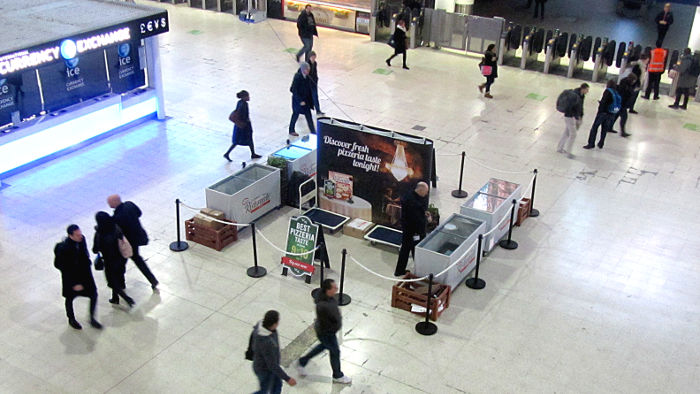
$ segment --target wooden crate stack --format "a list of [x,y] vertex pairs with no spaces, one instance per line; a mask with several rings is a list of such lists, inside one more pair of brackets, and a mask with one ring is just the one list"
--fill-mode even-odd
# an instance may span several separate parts
[[203,209],[201,213],[191,219],[185,221],[186,235],[186,239],[214,249],[220,251],[225,247],[238,239],[237,234],[237,226],[227,225],[217,222],[211,220],[212,218],[230,223],[235,223],[224,218],[223,213],[207,209]]
[[[426,309],[427,303],[428,282],[427,279],[423,281],[413,282],[400,282],[394,285],[392,289],[392,293],[391,306],[408,311],[411,311],[413,305],[421,306]],[[430,319],[436,321],[442,313],[449,307],[451,292],[450,286],[433,282],[432,289],[433,296],[430,301]],[[409,273],[402,279],[417,279],[415,275]],[[411,312],[417,315],[425,316],[425,312]]]
[[521,226],[525,219],[529,217],[530,207],[531,206],[530,199],[527,198],[523,198],[520,202],[517,214],[517,218],[515,224],[517,226]]

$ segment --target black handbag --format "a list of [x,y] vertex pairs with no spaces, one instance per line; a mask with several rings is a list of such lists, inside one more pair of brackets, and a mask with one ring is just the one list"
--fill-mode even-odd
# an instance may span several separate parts
[[396,43],[394,37],[394,35],[392,35],[388,41],[387,44],[391,47],[395,49],[396,47]]
[[100,253],[98,253],[94,261],[94,269],[100,271],[104,269],[104,260]]

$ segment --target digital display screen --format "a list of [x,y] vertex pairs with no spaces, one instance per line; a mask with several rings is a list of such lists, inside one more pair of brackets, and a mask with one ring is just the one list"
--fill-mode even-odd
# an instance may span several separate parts
[[123,93],[145,85],[145,72],[140,67],[140,63],[138,45],[138,41],[132,41],[110,47],[106,49],[111,88],[113,93]]
[[103,51],[92,51],[39,68],[45,106],[46,111],[54,111],[109,92]]

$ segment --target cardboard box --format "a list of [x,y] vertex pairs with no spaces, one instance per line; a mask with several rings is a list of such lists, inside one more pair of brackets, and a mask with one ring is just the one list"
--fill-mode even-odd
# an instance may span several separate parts
[[365,235],[372,227],[374,223],[359,218],[355,218],[344,225],[343,229],[343,233],[356,238],[363,239]]
[[222,228],[227,225],[216,221],[210,216],[199,213],[194,216],[194,223],[198,226],[215,230],[218,230]]
[[220,220],[226,220],[225,215],[222,211],[217,210],[209,208],[204,208],[200,210],[200,213],[214,218]]

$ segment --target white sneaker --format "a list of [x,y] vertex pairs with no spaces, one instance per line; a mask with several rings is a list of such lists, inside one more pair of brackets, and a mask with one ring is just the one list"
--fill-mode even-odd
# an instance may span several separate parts
[[343,377],[335,379],[334,377],[333,381],[334,383],[345,384],[350,384],[352,383],[352,379],[349,376],[345,375]]
[[576,156],[574,154],[568,153],[567,157],[570,159],[575,159]]
[[296,369],[298,373],[301,377],[305,377],[309,375],[308,374],[303,366],[301,365],[299,360],[297,360],[296,365]]
[[558,149],[557,152],[558,153],[566,153],[566,151],[562,149]]

